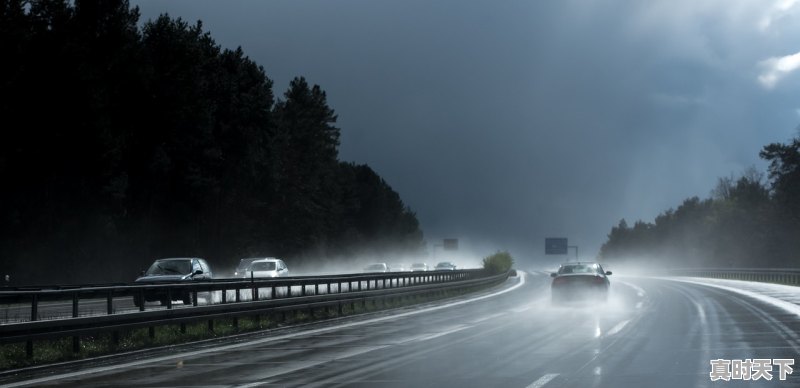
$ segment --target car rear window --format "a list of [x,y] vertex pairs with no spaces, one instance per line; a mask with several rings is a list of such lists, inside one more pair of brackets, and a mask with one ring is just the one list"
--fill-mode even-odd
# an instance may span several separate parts
[[161,261],[157,261],[153,263],[146,273],[148,275],[185,275],[192,272],[191,260],[165,260]]
[[251,266],[251,271],[272,271],[276,270],[276,263],[274,262],[254,262]]

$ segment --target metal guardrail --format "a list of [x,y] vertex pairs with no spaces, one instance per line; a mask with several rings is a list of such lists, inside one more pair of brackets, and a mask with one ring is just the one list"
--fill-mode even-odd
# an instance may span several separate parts
[[800,286],[800,269],[772,268],[682,268],[666,270],[670,275],[679,276],[704,277],[709,278],[737,280],[752,281],[772,283]]
[[[33,340],[73,337],[73,352],[80,350],[80,336],[111,331],[117,339],[119,331],[146,327],[150,327],[150,337],[154,335],[155,326],[170,324],[181,324],[181,330],[185,331],[185,323],[208,320],[209,329],[213,330],[213,319],[234,318],[234,326],[238,317],[277,312],[336,307],[341,314],[344,305],[362,303],[367,301],[485,285],[504,281],[510,273],[491,275],[482,270],[413,272],[303,277],[292,278],[239,280],[225,279],[192,283],[154,284],[27,291],[0,291],[0,303],[19,303],[28,300],[31,304],[31,319],[27,322],[0,324],[0,344],[25,342],[28,358],[33,356]],[[174,309],[168,300],[165,308],[147,310],[145,302],[139,305],[139,311],[116,313],[112,308],[114,298],[141,298],[146,292],[179,293],[187,291],[193,294],[193,307]],[[69,300],[72,304],[72,316],[62,319],[38,320],[38,304],[44,300]],[[99,297],[106,297],[107,314],[81,317],[78,313],[81,299]],[[198,306],[197,293],[222,292],[219,303]],[[231,299],[226,298],[230,291],[235,296]]]

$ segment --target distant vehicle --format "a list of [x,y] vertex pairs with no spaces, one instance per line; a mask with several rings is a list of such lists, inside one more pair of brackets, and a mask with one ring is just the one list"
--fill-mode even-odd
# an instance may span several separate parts
[[368,273],[382,273],[389,272],[389,268],[387,264],[385,263],[375,263],[369,265],[364,268],[363,272]]
[[265,258],[263,259],[257,259],[251,262],[248,268],[244,272],[244,278],[264,278],[283,277],[288,276],[289,271],[286,265],[282,260],[274,258]]
[[403,264],[391,264],[389,267],[389,272],[405,272],[406,270]]
[[[156,260],[142,275],[135,280],[136,283],[177,283],[213,279],[213,273],[208,263],[203,258],[166,258]],[[167,305],[167,294],[166,290],[154,290],[145,292],[144,297],[144,301],[158,301],[163,305]],[[192,293],[187,290],[180,292],[175,292],[171,294],[172,300],[181,300],[185,306],[193,303]],[[143,302],[139,295],[134,295],[134,303],[138,308]]]
[[260,258],[243,258],[245,259],[241,259],[235,270],[234,269],[233,277],[239,278],[244,277],[244,273],[249,267],[252,262],[259,259]]
[[450,262],[440,262],[436,265],[435,270],[456,270],[456,265]]
[[608,298],[610,283],[607,276],[611,275],[612,271],[605,271],[600,264],[592,262],[563,263],[559,268],[557,272],[550,274],[553,279],[551,285],[551,299],[553,303],[557,303],[567,301],[572,301],[595,300],[606,301]]
[[410,268],[411,273],[412,272],[423,271],[428,271],[429,269],[428,265],[425,263],[413,263]]

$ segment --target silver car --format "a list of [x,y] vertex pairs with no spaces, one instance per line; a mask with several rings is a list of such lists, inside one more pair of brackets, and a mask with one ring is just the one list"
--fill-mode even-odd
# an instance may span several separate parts
[[412,272],[421,272],[428,271],[429,269],[428,265],[425,263],[413,263],[410,268],[411,273]]
[[289,275],[289,271],[287,266],[283,260],[275,258],[264,258],[260,259],[256,259],[250,262],[249,266],[244,270],[242,274],[244,278],[264,278],[285,277]]
[[441,262],[436,265],[435,270],[456,270],[456,265],[451,262]]
[[363,272],[368,273],[384,273],[389,272],[389,268],[387,264],[385,263],[375,263],[369,265],[364,268]]

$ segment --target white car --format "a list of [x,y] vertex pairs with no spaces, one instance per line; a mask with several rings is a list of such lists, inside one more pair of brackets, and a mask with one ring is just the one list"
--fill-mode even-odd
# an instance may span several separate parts
[[262,259],[257,259],[252,261],[243,273],[243,278],[266,278],[283,277],[288,276],[289,272],[288,268],[283,260],[274,258],[266,258]]
[[429,268],[427,264],[425,263],[413,263],[410,268],[411,273],[412,272],[423,271],[428,271]]
[[375,263],[369,265],[364,268],[363,272],[368,273],[384,273],[389,272],[389,268],[387,264],[385,263]]
[[406,270],[403,264],[390,264],[389,267],[389,272],[405,272]]

